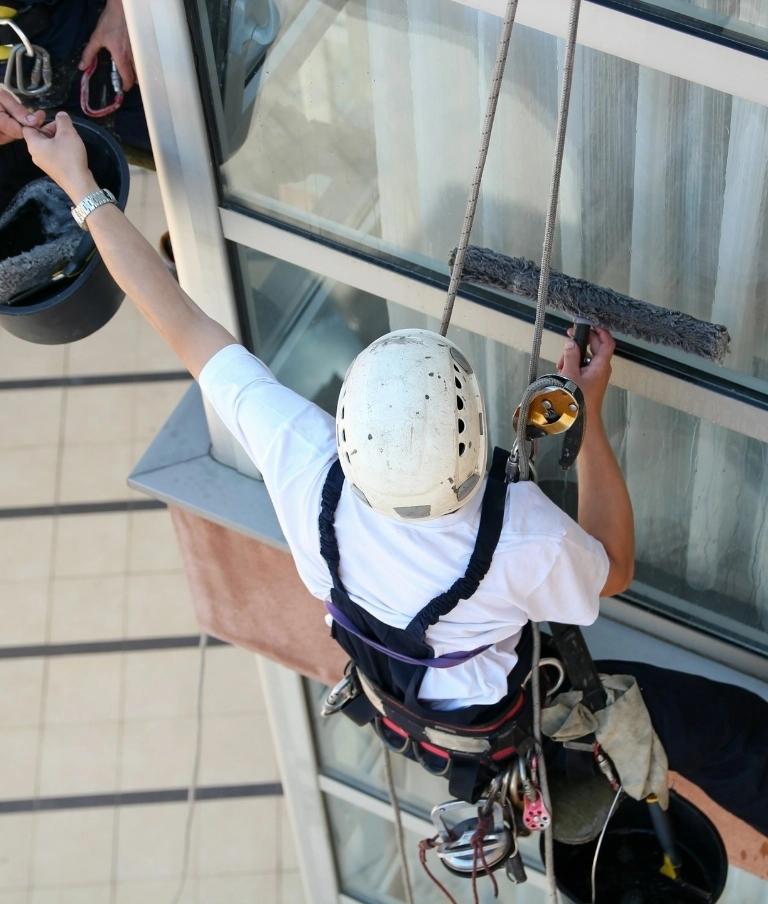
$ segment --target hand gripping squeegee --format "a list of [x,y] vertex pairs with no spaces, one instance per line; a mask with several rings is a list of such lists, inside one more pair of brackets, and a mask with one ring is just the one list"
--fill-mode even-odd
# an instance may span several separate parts
[[[550,270],[547,305],[553,309],[570,315],[578,323],[598,324],[610,330],[638,339],[671,347],[722,364],[727,351],[730,338],[726,326],[706,322],[686,314],[641,301],[586,281]],[[486,248],[468,246],[461,280],[466,282],[498,289],[531,300],[537,299],[541,269],[531,261],[521,257],[509,257]],[[455,249],[450,259],[453,264]]]

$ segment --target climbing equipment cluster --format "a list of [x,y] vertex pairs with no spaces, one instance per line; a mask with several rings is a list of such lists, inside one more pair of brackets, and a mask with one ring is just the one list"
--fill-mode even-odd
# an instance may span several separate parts
[[[44,108],[51,109],[64,102],[72,82],[77,76],[76,61],[69,61],[54,72],[51,56],[46,48],[32,42],[36,36],[43,33],[50,23],[50,10],[43,5],[21,6],[10,5],[11,0],[7,0],[8,5],[0,3],[0,64],[5,63],[4,87],[17,97],[39,102]],[[122,82],[115,63],[106,50],[102,50],[80,77],[80,102],[83,113],[90,118],[102,118],[116,112],[123,103]]]

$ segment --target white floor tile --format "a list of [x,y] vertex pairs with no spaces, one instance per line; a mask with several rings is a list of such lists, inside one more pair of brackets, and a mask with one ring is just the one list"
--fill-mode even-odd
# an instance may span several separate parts
[[14,447],[0,448],[0,504],[4,507],[19,507],[50,504],[54,498],[58,453],[58,448],[54,445],[46,446]]
[[81,445],[85,444],[102,445],[106,443],[130,442],[132,438],[135,413],[133,387],[129,384],[106,385],[73,387],[65,389],[66,399],[66,414],[64,428],[64,442],[68,444]]
[[43,696],[44,659],[36,658],[9,659],[0,661],[0,687],[3,691],[0,695],[0,726],[6,728],[38,725],[41,717],[41,703]]
[[199,904],[279,904],[278,889],[279,878],[276,872],[264,872],[243,876],[201,877],[199,881]]
[[39,731],[38,726],[20,728],[0,728],[0,799],[16,798],[29,798],[35,796],[35,784]]
[[20,339],[0,328],[0,378],[7,379],[58,377],[64,374],[67,346],[60,346],[37,345]]
[[270,798],[252,798],[246,799],[199,802],[194,813],[198,824],[199,858],[199,876],[214,876],[227,873],[277,872],[277,800]]
[[[169,904],[176,901],[175,897],[179,882],[175,879],[160,879],[156,880],[121,881],[116,886],[113,904]],[[198,904],[198,884],[194,877],[190,877],[185,884],[179,904]],[[226,904],[236,904],[236,902],[226,902]]]
[[[0,434],[0,447],[54,446],[58,444],[61,418],[62,392],[61,388],[37,388],[24,390],[19,389],[0,392],[0,423],[2,427]],[[4,378],[0,364],[0,379]]]
[[128,791],[149,789],[186,787],[191,779],[195,738],[195,720],[191,717],[168,717],[161,719],[139,720],[128,720],[123,723],[123,732],[120,767],[120,789]]
[[30,814],[20,814],[6,815],[0,818],[0,890],[27,888],[32,845],[34,816]]
[[0,575],[0,646],[40,644],[45,642],[48,611],[48,596],[49,582],[47,577],[20,581],[3,580]]
[[195,615],[186,576],[183,572],[170,573],[134,574],[128,576],[128,591],[126,615],[126,631],[128,637],[145,637],[169,635],[193,635],[199,633],[200,629]]
[[281,781],[270,728],[266,718],[260,719],[250,715],[233,715],[217,716],[211,715],[204,718],[200,778],[201,784],[225,784]]
[[56,501],[62,503],[98,502],[125,499],[129,497],[126,480],[133,463],[133,452],[131,442],[117,443],[81,444],[65,445],[61,454],[61,475]]
[[52,888],[33,888],[30,894],[29,904],[110,904],[111,892],[111,886],[108,882],[88,885],[68,886],[60,886]]
[[52,599],[49,635],[51,643],[81,641],[110,640],[122,637],[127,583],[125,576],[120,574],[88,577],[71,577],[54,579],[51,583],[51,593]]
[[114,721],[60,725],[47,725],[42,733],[42,751],[39,794],[44,797],[108,793],[113,792],[117,786],[119,723]]
[[183,570],[183,564],[172,522],[167,510],[133,512],[130,516],[130,557],[128,563],[128,571],[132,573],[159,572],[177,572]]
[[[134,399],[135,423],[133,438],[135,442],[143,443],[148,445],[155,437],[189,387],[190,381],[159,382],[151,384],[137,384],[133,387]],[[182,366],[176,366],[174,370],[183,370]]]
[[115,574],[123,574],[125,570],[128,536],[128,513],[88,514],[59,517],[57,525],[54,564],[54,569],[56,577]]
[[198,650],[194,649],[169,650],[131,653],[126,659],[124,717],[128,720],[166,717],[193,716],[195,712],[198,660]]
[[0,520],[0,575],[4,581],[10,581],[36,579],[48,579],[50,571],[54,518],[42,517],[26,518]]
[[[123,807],[118,810],[117,875],[118,884],[127,880],[176,879],[181,872],[185,822],[187,811],[186,804],[164,804]],[[197,861],[193,858],[191,867],[194,875]]]
[[33,868],[33,886],[80,885],[111,882],[114,810],[105,808],[57,811],[36,814],[36,832]]
[[224,715],[229,714],[255,714],[263,722],[266,718],[266,706],[256,657],[252,652],[235,647],[210,647],[206,654],[206,666],[204,690],[204,711],[208,714]]
[[120,694],[122,680],[121,657],[114,654],[83,654],[79,655],[53,657],[49,660],[45,714],[47,724],[65,724],[116,720],[119,714]]

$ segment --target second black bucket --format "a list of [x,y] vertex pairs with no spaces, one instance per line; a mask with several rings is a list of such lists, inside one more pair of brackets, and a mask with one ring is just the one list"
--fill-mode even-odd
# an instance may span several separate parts
[[[73,342],[91,334],[107,323],[119,308],[124,296],[110,275],[100,255],[96,252],[81,272],[71,280],[52,282],[31,297],[18,304],[0,304],[0,326],[22,339],[39,344],[63,344]],[[128,199],[129,171],[125,155],[116,141],[102,128],[86,120],[73,119],[76,128],[86,147],[89,166],[99,186],[110,190],[115,195],[119,207],[124,210]],[[4,210],[10,201],[25,184],[44,175],[32,162],[24,142],[20,140],[0,147],[0,211]]]
[[[681,883],[660,874],[663,854],[653,829],[648,804],[626,798],[613,817],[604,836],[596,867],[594,904],[704,904],[717,902],[723,893],[728,873],[727,855],[720,834],[707,816],[683,797],[671,792],[669,815],[682,861]],[[568,845],[555,842],[554,865],[559,889],[573,904],[592,904],[591,872],[597,841],[582,845]]]

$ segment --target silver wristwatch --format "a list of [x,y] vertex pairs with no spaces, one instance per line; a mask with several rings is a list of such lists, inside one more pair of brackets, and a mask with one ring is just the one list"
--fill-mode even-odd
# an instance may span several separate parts
[[101,189],[88,195],[77,205],[71,208],[71,212],[73,217],[80,228],[87,231],[88,228],[85,222],[89,214],[102,205],[110,203],[117,204],[115,196],[107,189]]

